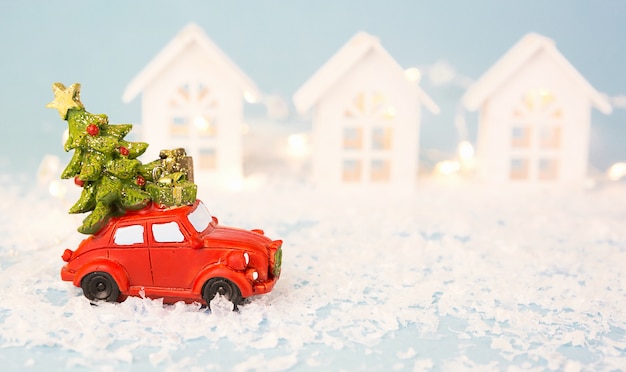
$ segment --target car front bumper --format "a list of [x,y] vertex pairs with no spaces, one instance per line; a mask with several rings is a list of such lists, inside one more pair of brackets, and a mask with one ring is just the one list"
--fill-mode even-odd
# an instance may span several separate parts
[[75,272],[71,272],[67,267],[68,266],[63,266],[63,267],[61,270],[61,279],[64,281],[68,281],[73,282],[76,274]]
[[265,281],[259,282],[255,282],[253,285],[254,295],[260,294],[264,294],[269,292],[272,290],[278,279],[276,276],[272,278]]

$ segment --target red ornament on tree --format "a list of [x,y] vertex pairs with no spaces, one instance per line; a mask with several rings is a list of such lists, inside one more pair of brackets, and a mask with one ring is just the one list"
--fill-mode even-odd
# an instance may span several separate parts
[[80,187],[83,187],[84,185],[84,181],[79,178],[79,176],[76,176],[74,179],[75,186],[76,185]]
[[138,175],[136,180],[136,184],[141,187],[143,187],[145,185],[146,181],[144,177],[140,175]]
[[121,147],[120,145],[119,150],[120,155],[124,156],[128,156],[129,155],[129,151],[126,147],[122,146]]
[[92,136],[95,136],[99,134],[99,130],[100,130],[98,126],[94,124],[89,124],[86,129],[87,133]]

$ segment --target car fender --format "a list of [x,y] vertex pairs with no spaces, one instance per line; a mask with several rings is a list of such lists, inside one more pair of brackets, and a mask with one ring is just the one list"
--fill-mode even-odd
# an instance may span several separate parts
[[129,282],[127,273],[121,265],[114,261],[102,258],[93,260],[80,268],[75,275],[73,283],[75,286],[80,287],[83,278],[90,273],[98,271],[110,274],[116,282],[121,293],[127,292],[129,288]]
[[243,298],[249,297],[254,294],[252,285],[243,272],[234,271],[223,264],[215,264],[204,268],[196,278],[192,287],[192,292],[202,296],[203,285],[211,278],[220,277],[230,280],[239,287]]

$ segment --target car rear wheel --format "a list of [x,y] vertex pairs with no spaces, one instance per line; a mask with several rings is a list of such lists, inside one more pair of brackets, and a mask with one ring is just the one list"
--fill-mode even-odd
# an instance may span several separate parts
[[85,297],[92,301],[98,301],[115,302],[120,294],[119,288],[117,284],[110,274],[103,272],[93,272],[84,277],[81,282],[81,287]]
[[[203,289],[203,297],[207,304],[209,310],[216,310],[216,306],[220,296],[227,300],[232,304],[232,311],[238,311],[238,305],[242,303],[243,299],[242,298],[240,289],[230,280],[223,278],[213,278],[208,280]],[[212,308],[212,302],[214,302],[213,309]]]

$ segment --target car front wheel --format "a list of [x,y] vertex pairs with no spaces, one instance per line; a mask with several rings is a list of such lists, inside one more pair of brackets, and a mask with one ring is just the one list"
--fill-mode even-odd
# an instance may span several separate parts
[[[242,300],[241,292],[236,284],[229,280],[224,278],[213,278],[208,280],[203,289],[203,297],[207,304],[209,310],[212,310],[211,304],[212,300],[216,304],[219,296],[220,296],[232,303],[232,311],[238,311],[238,305],[242,303],[243,299]],[[215,304],[214,309],[215,311]]]
[[98,301],[115,302],[120,294],[119,288],[117,284],[110,274],[103,272],[93,272],[84,277],[81,282],[81,287],[85,297],[92,301]]

